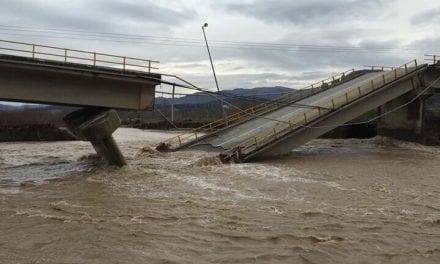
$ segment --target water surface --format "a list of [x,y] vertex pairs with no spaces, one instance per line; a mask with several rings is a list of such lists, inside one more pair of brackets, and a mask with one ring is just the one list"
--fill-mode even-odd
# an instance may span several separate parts
[[196,151],[169,153],[158,153],[153,148],[159,141],[173,136],[176,132],[146,131],[131,129],[118,129],[116,136],[129,165],[121,169],[101,165],[95,160],[93,148],[86,142],[0,143],[0,263],[440,263],[440,148],[400,142],[382,138],[363,140],[316,140],[282,158],[246,164],[221,164],[212,154]]

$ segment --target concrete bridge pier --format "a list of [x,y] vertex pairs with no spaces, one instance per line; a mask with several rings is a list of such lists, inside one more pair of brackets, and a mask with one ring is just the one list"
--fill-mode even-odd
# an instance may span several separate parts
[[112,133],[120,126],[121,121],[116,111],[111,109],[91,108],[83,108],[67,115],[64,120],[71,132],[80,139],[86,141],[90,141],[98,155],[106,161],[110,165],[115,165],[121,167],[127,164],[112,135]]
[[[380,118],[378,122],[377,129],[378,135],[386,136],[402,140],[409,140],[424,143],[424,122],[425,100],[428,96],[423,95],[415,100],[415,101],[407,105]],[[406,104],[410,101],[420,92],[416,90],[401,96],[387,103],[379,108],[379,114],[385,113]]]

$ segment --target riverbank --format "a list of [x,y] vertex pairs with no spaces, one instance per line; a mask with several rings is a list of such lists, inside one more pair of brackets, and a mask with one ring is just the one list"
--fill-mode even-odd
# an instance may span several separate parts
[[68,128],[59,127],[53,124],[35,124],[31,125],[4,126],[0,126],[0,142],[25,141],[55,141],[76,140],[76,138],[66,129]]

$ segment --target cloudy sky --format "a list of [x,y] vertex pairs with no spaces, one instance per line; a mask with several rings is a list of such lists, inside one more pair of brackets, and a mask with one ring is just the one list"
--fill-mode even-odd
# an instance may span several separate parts
[[365,65],[399,65],[415,58],[423,59],[423,54],[440,53],[440,14],[440,1],[434,0],[250,0],[235,1],[223,0],[212,1],[192,0],[143,1],[129,0],[1,0],[0,31],[1,39],[15,40],[131,56],[161,60],[160,72],[179,75],[201,86],[213,89],[214,84],[201,29],[203,23],[208,22],[209,26],[206,31],[211,47],[221,89],[227,89],[239,87],[282,86],[297,88],[339,72],[354,68],[361,68]]

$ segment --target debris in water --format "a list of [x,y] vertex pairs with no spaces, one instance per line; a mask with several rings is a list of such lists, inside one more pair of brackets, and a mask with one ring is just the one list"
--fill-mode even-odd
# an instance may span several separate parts
[[136,156],[145,156],[150,157],[159,156],[163,156],[163,154],[159,151],[151,147],[147,147],[149,146],[145,147],[142,147],[144,148],[140,149]]
[[199,167],[210,166],[214,166],[223,165],[223,163],[218,156],[212,156],[210,157],[205,157],[200,159],[196,161],[193,165]]

